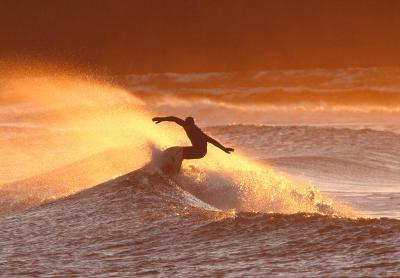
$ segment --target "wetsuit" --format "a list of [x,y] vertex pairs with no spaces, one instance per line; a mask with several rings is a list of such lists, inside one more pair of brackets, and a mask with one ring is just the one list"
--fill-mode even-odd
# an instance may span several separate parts
[[235,150],[232,148],[227,148],[214,139],[202,132],[200,128],[196,126],[192,117],[188,117],[184,120],[173,116],[167,117],[155,117],[151,119],[157,124],[161,122],[166,121],[174,122],[183,127],[186,133],[192,144],[192,146],[182,147],[178,147],[182,149],[182,159],[198,159],[204,157],[207,153],[207,143],[210,143],[227,153],[233,152]]
[[183,147],[183,158],[186,159],[197,159],[201,158],[205,156],[207,152],[207,141],[208,136],[203,133],[196,125],[188,124],[183,124],[182,126],[184,129],[186,133],[192,144],[192,146],[188,147]]

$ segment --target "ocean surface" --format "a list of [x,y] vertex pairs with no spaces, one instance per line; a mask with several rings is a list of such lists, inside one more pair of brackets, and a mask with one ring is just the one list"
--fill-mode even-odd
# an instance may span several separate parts
[[[100,81],[75,77],[28,77],[0,80],[0,276],[45,277],[396,277],[400,275],[400,97],[400,69],[360,69],[181,74],[173,73],[104,77]],[[210,145],[206,159],[184,161],[181,176],[173,178],[163,175],[157,167],[159,152],[169,146],[189,144],[183,130],[170,123],[153,124],[150,118],[155,115],[193,116],[205,132],[227,146],[236,148],[230,156]]]

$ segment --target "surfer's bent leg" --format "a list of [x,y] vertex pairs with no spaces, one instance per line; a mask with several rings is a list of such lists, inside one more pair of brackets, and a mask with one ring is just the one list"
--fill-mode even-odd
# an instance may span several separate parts
[[192,147],[183,147],[183,159],[198,159],[202,158],[206,155],[207,151],[208,150],[205,150],[191,146]]

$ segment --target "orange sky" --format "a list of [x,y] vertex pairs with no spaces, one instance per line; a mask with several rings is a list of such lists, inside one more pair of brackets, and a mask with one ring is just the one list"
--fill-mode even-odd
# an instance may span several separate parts
[[3,2],[0,12],[0,59],[12,60],[30,56],[40,60],[64,62],[96,70],[115,73],[179,71],[233,71],[278,68],[378,66],[400,66],[400,35],[400,1],[392,0],[277,0],[273,1],[261,0],[191,0],[101,1],[42,0],[38,1],[16,0]]

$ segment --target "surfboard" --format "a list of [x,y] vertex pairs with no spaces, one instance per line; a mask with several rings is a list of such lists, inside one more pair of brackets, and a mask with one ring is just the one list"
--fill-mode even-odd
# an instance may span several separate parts
[[172,177],[178,175],[180,171],[182,163],[183,157],[183,148],[181,147],[170,147],[162,152],[161,157],[160,169],[161,169],[163,173],[167,175]]

